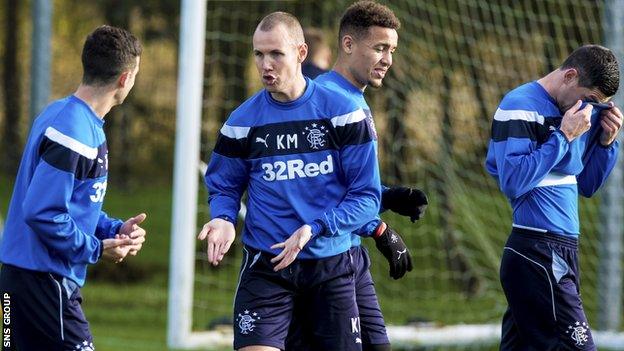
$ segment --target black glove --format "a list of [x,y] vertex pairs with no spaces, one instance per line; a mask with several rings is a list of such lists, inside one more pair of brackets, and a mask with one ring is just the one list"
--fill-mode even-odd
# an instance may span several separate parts
[[377,249],[385,256],[389,263],[390,269],[389,273],[392,278],[396,280],[404,276],[407,271],[411,271],[413,267],[410,253],[403,241],[396,231],[387,226],[384,222],[380,222],[374,234]]
[[381,204],[384,209],[390,210],[404,216],[409,216],[412,222],[414,222],[422,217],[428,204],[428,199],[424,192],[416,188],[402,187],[392,187],[382,193],[382,197]]

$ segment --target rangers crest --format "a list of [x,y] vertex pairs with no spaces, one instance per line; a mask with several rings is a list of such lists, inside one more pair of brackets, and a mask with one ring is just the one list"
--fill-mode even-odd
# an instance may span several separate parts
[[93,343],[86,340],[79,344],[76,344],[74,349],[77,351],[95,351],[95,349]]
[[248,334],[254,330],[256,326],[255,327],[255,322],[262,318],[255,312],[250,314],[250,310],[245,310],[243,314],[239,313],[236,319],[241,334]]
[[320,126],[316,123],[312,123],[310,127],[306,127],[304,132],[301,133],[305,135],[307,133],[306,139],[310,144],[311,149],[319,149],[320,147],[324,147],[326,143],[325,136],[327,133],[326,127],[322,125]]
[[588,334],[589,328],[586,322],[582,322],[576,321],[573,327],[571,324],[567,329],[566,334],[569,334],[572,340],[575,341],[575,346],[584,346],[589,338]]

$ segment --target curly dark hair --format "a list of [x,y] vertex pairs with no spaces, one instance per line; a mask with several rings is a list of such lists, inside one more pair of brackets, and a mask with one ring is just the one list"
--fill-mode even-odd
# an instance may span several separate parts
[[358,1],[347,8],[340,21],[339,32],[339,40],[347,34],[360,38],[368,34],[368,27],[377,26],[385,28],[399,29],[401,24],[399,20],[395,15],[392,10],[384,5],[371,1]]
[[89,85],[106,85],[111,83],[124,71],[128,69],[133,69],[136,65],[136,58],[140,56],[142,52],[142,47],[138,39],[131,33],[123,29],[107,25],[103,25],[95,29],[87,38],[84,45],[82,53],[83,77],[83,83]]
[[610,49],[599,45],[585,45],[574,50],[562,64],[561,69],[573,68],[577,70],[579,86],[592,89],[597,88],[608,97],[615,95],[619,87],[619,68],[617,58]]

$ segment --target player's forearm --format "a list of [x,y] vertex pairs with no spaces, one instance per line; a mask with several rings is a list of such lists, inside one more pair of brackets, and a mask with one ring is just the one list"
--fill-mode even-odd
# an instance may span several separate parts
[[616,141],[608,147],[604,147],[596,144],[592,149],[584,168],[577,178],[578,182],[578,189],[580,194],[585,197],[591,197],[605,182],[616,164],[619,153],[619,141]]

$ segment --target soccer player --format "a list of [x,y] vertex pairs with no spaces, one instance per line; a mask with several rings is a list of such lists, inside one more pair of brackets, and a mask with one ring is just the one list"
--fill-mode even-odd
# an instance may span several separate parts
[[591,103],[604,103],[617,92],[619,84],[618,62],[611,50],[597,45],[586,45],[574,50],[558,69],[537,80],[520,86],[506,94],[495,113],[485,168],[496,179],[501,190],[508,198],[513,209],[513,228],[503,251],[500,273],[501,283],[509,306],[503,317],[501,350],[596,350],[580,296],[578,257],[579,221],[578,212],[578,196],[591,197],[606,180],[616,162],[619,145],[616,137],[622,125],[622,112],[611,102],[605,107],[593,107]]
[[[400,26],[400,22],[392,11],[385,6],[371,1],[359,1],[350,6],[342,16],[339,29],[339,54],[333,70],[316,78],[315,82],[334,91],[340,96],[353,100],[366,112],[370,123],[373,123],[372,114],[363,94],[367,86],[381,87],[386,73],[392,64],[392,56],[397,46],[398,40],[397,30]],[[411,257],[401,237],[377,217],[352,236],[352,253],[356,267],[356,295],[360,318],[360,327],[364,350],[390,350],[390,344],[386,331],[385,324],[369,269],[370,261],[367,250],[361,246],[360,235],[375,237],[377,247],[387,259],[390,265],[390,275],[396,280],[412,269]],[[382,194],[382,207],[409,216],[414,221],[420,218],[427,204],[427,198],[421,190],[404,187],[385,188]],[[303,297],[289,335],[287,350],[304,350],[315,336],[305,334],[306,324],[316,322],[307,317],[305,297]]]
[[11,298],[11,324],[4,327],[11,329],[11,346],[7,349],[32,350],[94,350],[92,336],[81,308],[80,288],[85,282],[87,264],[94,264],[102,257],[120,263],[128,254],[136,255],[145,239],[145,230],[139,227],[147,215],[140,214],[125,221],[110,218],[101,210],[107,187],[108,155],[103,125],[105,116],[113,106],[121,104],[133,87],[139,68],[141,45],[131,33],[115,27],[101,26],[88,36],[82,50],[83,79],[74,94],[51,103],[36,119],[32,127],[21,162],[9,208],[3,239],[0,245],[0,259],[3,264],[0,275],[0,293]]
[[248,191],[247,214],[242,235],[244,256],[234,306],[234,348],[242,350],[270,350],[283,349],[294,306],[294,297],[309,292],[312,298],[305,302],[313,307],[311,333],[324,336],[313,341],[316,350],[361,350],[360,332],[351,328],[358,315],[354,292],[353,264],[350,252],[352,232],[361,227],[379,211],[381,189],[375,144],[375,132],[362,108],[349,99],[337,97],[335,92],[320,86],[302,75],[301,66],[307,52],[301,27],[295,16],[282,12],[276,12],[264,17],[253,34],[253,51],[257,68],[265,88],[246,101],[232,113],[221,130],[205,176],[212,218],[202,229],[198,239],[208,239],[208,260],[215,265],[220,262],[234,240],[235,230],[234,226],[242,193]]

